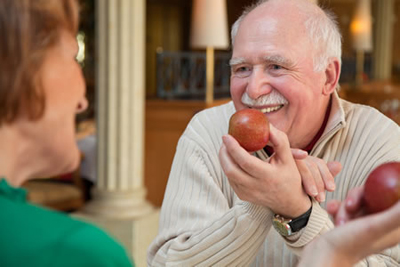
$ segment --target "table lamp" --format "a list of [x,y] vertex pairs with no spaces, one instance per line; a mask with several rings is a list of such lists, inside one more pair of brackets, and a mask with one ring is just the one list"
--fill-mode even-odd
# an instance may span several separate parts
[[209,104],[213,102],[214,94],[214,49],[225,49],[229,47],[228,29],[227,20],[226,0],[193,0],[190,42],[191,48],[202,49],[206,48],[206,103]]
[[372,51],[372,27],[371,4],[371,0],[358,0],[355,12],[350,25],[350,30],[352,37],[352,41],[353,47],[356,51],[356,86],[361,85],[363,81],[364,65],[364,53]]

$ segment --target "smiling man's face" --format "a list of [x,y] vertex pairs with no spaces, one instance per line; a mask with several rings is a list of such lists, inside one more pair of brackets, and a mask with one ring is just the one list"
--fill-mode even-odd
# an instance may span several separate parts
[[308,145],[321,127],[330,95],[323,94],[323,89],[326,78],[325,71],[314,72],[313,59],[313,48],[306,32],[303,20],[291,7],[279,7],[279,3],[267,3],[260,6],[248,14],[241,23],[235,38],[231,63],[231,94],[236,110],[247,108],[256,108],[262,110],[273,125],[288,135],[291,147],[302,148]]

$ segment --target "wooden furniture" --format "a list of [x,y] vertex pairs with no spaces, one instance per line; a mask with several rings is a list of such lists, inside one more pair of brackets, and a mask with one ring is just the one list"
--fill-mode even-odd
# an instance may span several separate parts
[[357,103],[368,105],[376,108],[399,124],[400,126],[400,85],[391,83],[387,81],[381,81],[379,82],[375,81],[373,82],[365,83],[358,87],[355,87],[348,84],[344,84],[340,90],[339,95],[343,98],[352,102]]
[[177,142],[191,119],[196,113],[206,108],[219,105],[227,102],[231,99],[216,100],[212,104],[208,105],[203,101],[179,100],[171,100],[151,99],[146,101],[145,150],[145,184],[147,191],[147,199],[155,206],[161,206],[169,174],[176,148]]
[[21,186],[26,189],[28,193],[27,197],[29,202],[45,207],[61,211],[69,212],[77,210],[83,206],[85,202],[85,186],[80,175],[80,168],[68,175],[67,179],[63,176],[44,179],[35,179],[28,181]]

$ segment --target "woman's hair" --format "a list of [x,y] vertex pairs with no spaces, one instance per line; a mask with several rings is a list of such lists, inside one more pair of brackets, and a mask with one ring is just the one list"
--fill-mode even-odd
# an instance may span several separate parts
[[[330,58],[334,57],[338,59],[341,65],[341,53],[342,39],[335,16],[331,13],[318,7],[317,5],[303,1],[295,0],[292,2],[296,4],[307,19],[305,19],[305,26],[311,42],[315,51],[313,60],[314,64],[314,71],[322,71],[328,64]],[[270,0],[258,0],[258,1],[244,10],[242,14],[233,25],[231,31],[232,47],[233,47],[235,38],[241,23],[246,16],[253,10],[264,3]]]
[[5,123],[11,123],[22,113],[32,120],[39,119],[43,114],[45,107],[45,98],[41,83],[40,72],[47,50],[52,47],[59,41],[61,30],[64,29],[75,35],[78,29],[78,5],[77,0],[0,0],[0,47],[0,126]]

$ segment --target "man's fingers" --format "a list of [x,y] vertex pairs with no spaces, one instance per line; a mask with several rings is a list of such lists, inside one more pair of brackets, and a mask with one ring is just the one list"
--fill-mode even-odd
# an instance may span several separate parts
[[335,189],[334,175],[332,173],[328,166],[329,163],[325,163],[325,161],[321,159],[313,157],[311,157],[311,158],[318,167],[320,175],[322,178],[324,185],[324,186],[323,190],[332,191],[336,190]]
[[342,169],[342,166],[340,162],[336,161],[331,161],[333,162],[328,162],[327,165],[329,170],[333,177],[334,177],[339,174]]
[[[321,202],[325,201],[326,195],[325,190],[331,191],[335,190],[334,176],[331,174],[330,170],[324,160],[312,156],[308,156],[307,158],[300,160],[296,160],[297,167],[302,177],[303,186],[307,194],[314,197],[317,201]],[[338,170],[340,170],[340,165],[336,164],[332,164],[333,173],[337,173]]]
[[292,148],[291,151],[292,154],[294,159],[299,160],[307,158],[308,154],[307,151],[306,151],[299,149]]
[[232,178],[232,179],[238,176],[244,176],[245,174],[238,165],[228,152],[227,146],[223,143],[220,149],[219,154],[219,158],[221,166],[228,178]]
[[241,147],[237,140],[230,135],[225,135],[222,137],[223,141],[223,145],[224,145],[227,152],[227,153],[236,164],[242,167],[240,163],[245,162],[249,161],[249,157],[252,157],[245,149]]
[[[229,135],[225,135],[221,138],[223,139],[223,144],[225,147],[227,153],[231,159],[238,167],[242,173],[250,176],[254,178],[263,176],[265,174],[265,170],[262,166],[267,163],[258,158],[252,155],[239,145],[236,139]],[[225,172],[228,176],[227,170],[224,169]]]
[[314,197],[318,196],[318,190],[316,185],[315,180],[305,161],[301,160],[296,160],[296,164],[298,169],[301,176],[303,187],[305,191],[309,196]]
[[305,161],[309,170],[311,172],[315,182],[315,184],[317,188],[318,194],[315,199],[319,202],[324,202],[325,200],[325,183],[324,174],[321,170],[318,164],[319,163],[314,160],[317,158],[311,157],[310,156],[308,161]]
[[284,162],[286,162],[289,160],[293,160],[293,156],[290,147],[288,138],[285,133],[281,131],[276,128],[271,124],[270,125],[270,142],[272,145],[274,149],[274,156],[276,160],[280,160]]
[[226,147],[224,143],[223,143],[220,149],[219,154],[219,158],[221,166],[227,176],[230,176],[236,172],[239,168],[235,162],[231,159]]
[[221,166],[224,172],[228,178],[230,184],[240,199],[245,200],[249,195],[246,190],[249,187],[252,180],[238,165],[231,157],[227,150],[227,148],[224,143],[221,146],[219,153],[219,158]]

